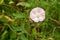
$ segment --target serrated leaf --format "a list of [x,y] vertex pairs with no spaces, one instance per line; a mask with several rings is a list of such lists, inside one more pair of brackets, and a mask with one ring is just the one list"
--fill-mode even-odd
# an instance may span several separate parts
[[30,7],[30,4],[26,2],[21,2],[17,3],[17,6],[22,5],[20,6]]

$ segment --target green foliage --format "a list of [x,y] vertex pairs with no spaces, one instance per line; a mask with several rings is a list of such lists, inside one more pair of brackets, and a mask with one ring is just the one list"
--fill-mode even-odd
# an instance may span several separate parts
[[30,7],[30,4],[26,2],[21,2],[17,3],[17,6],[22,5],[20,6]]
[[[60,1],[58,0],[0,0],[0,40],[60,40]],[[33,22],[30,18],[30,11],[34,8],[36,7],[40,7],[44,9],[45,11],[46,17],[44,21],[42,22],[37,23]]]
[[0,0],[0,6],[4,1],[5,0]]

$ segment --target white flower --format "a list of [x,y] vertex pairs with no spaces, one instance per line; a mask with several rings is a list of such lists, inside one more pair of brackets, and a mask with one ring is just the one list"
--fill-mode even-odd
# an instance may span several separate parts
[[44,9],[38,7],[33,9],[32,9],[30,13],[30,18],[35,22],[39,22],[44,20],[45,18],[45,13]]

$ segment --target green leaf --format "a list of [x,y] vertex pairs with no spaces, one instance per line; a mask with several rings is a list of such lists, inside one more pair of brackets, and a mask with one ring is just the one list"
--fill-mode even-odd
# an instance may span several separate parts
[[10,0],[9,4],[13,4],[15,2],[11,1]]
[[34,40],[34,38],[32,37],[27,38],[30,40]]
[[24,18],[25,16],[24,15],[20,13],[21,14],[13,14],[14,17],[15,15],[15,19],[18,18]]
[[17,3],[17,6],[22,5],[20,6],[30,7],[30,4],[26,2],[21,2]]
[[24,40],[29,40],[23,35],[22,34],[21,39]]
[[21,26],[13,26],[11,27],[12,31],[22,31],[24,33],[28,33],[24,27],[24,24],[21,24]]
[[0,4],[2,4],[4,1],[5,0],[0,0]]
[[59,39],[60,39],[60,28],[59,28],[55,30],[54,35],[56,40]]
[[10,40],[12,40],[16,38],[16,33],[10,31],[11,35],[10,33]]
[[6,30],[5,30],[1,37],[2,37],[1,40],[4,40],[8,31]]

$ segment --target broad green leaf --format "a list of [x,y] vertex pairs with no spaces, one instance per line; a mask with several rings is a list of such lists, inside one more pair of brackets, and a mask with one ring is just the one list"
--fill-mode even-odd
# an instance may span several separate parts
[[21,2],[17,3],[17,6],[22,5],[20,6],[30,7],[30,4],[26,2]]

